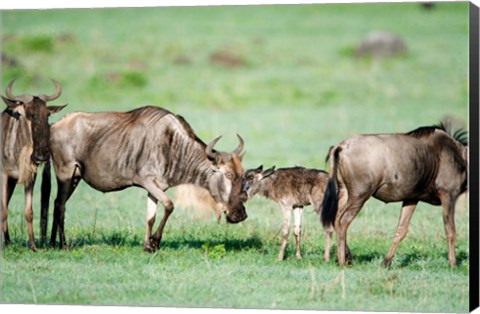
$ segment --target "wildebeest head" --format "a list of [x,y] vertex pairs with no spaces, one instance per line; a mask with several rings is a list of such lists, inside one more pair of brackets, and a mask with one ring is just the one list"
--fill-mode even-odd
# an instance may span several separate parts
[[14,80],[10,81],[6,89],[6,97],[1,96],[7,107],[7,113],[16,119],[26,119],[29,129],[33,146],[33,150],[30,159],[36,164],[47,161],[50,157],[49,144],[50,129],[49,128],[48,119],[51,114],[58,112],[63,109],[66,105],[62,106],[46,106],[46,102],[56,100],[61,94],[61,87],[59,83],[52,79],[56,89],[54,95],[41,95],[37,96],[27,95],[22,95],[16,96],[12,94],[12,88]]
[[216,202],[221,204],[226,214],[227,223],[237,223],[245,220],[247,216],[243,202],[245,201],[241,196],[241,190],[243,169],[241,161],[245,152],[242,152],[244,145],[243,139],[237,134],[240,143],[236,149],[231,152],[221,152],[213,150],[214,145],[220,140],[221,136],[215,139],[207,145],[205,151],[208,157],[212,162],[212,168],[213,174],[209,183],[209,189],[212,196]]
[[251,198],[251,197],[259,192],[261,185],[262,180],[272,175],[275,171],[275,166],[263,171],[263,164],[257,168],[247,170],[244,174],[242,178],[242,192],[247,199]]

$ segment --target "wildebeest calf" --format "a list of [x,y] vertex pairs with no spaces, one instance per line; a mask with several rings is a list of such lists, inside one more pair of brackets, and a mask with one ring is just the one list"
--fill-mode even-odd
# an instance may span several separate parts
[[[319,213],[328,179],[328,173],[320,170],[312,169],[307,169],[302,167],[282,168],[275,170],[275,167],[263,171],[263,165],[255,169],[251,169],[246,171],[243,178],[242,191],[250,198],[256,195],[261,195],[276,202],[281,206],[284,216],[282,227],[282,240],[278,256],[278,260],[283,260],[290,227],[291,212],[294,212],[294,232],[296,243],[296,258],[301,259],[300,245],[301,223],[303,208],[305,206],[312,205],[317,213]],[[327,237],[328,246],[333,230],[327,230]]]

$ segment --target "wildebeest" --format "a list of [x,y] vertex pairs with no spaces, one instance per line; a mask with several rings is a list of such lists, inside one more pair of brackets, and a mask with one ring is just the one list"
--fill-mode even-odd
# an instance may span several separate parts
[[369,198],[373,197],[385,202],[403,202],[398,225],[393,243],[382,264],[386,266],[390,264],[397,247],[407,232],[410,220],[418,202],[422,201],[434,205],[441,205],[443,209],[443,218],[448,246],[448,260],[452,267],[456,265],[455,246],[455,204],[457,197],[467,190],[468,151],[466,131],[459,129],[454,132],[445,122],[438,125],[418,128],[410,132],[401,134],[358,135],[345,140],[331,149],[329,155],[330,176],[322,205],[321,219],[324,226],[333,225],[336,232],[338,263],[344,266],[347,228]]
[[[104,192],[117,191],[133,186],[142,187],[148,192],[147,203],[146,232],[144,250],[152,252],[158,248],[166,222],[175,207],[165,192],[168,188],[183,184],[194,184],[209,190],[214,199],[224,205],[228,222],[235,223],[242,221],[247,217],[243,203],[239,200],[243,170],[241,162],[244,143],[241,137],[237,135],[240,142],[237,148],[231,153],[214,151],[213,146],[220,140],[219,136],[207,145],[197,137],[188,123],[180,116],[158,107],[146,106],[127,112],[103,112],[91,113],[79,112],[70,114],[51,126],[51,145],[52,157],[58,184],[58,190],[54,210],[54,219],[51,237],[51,245],[55,246],[57,231],[60,239],[60,247],[65,247],[64,222],[65,205],[81,178],[94,189]],[[158,200],[164,206],[164,214],[158,228],[152,237],[152,229],[155,219]]]
[[[25,217],[28,233],[28,247],[32,250],[36,250],[34,239],[33,225],[32,196],[36,175],[37,168],[40,163],[48,161],[50,157],[49,144],[50,127],[48,121],[50,115],[59,111],[66,106],[46,106],[46,102],[56,100],[61,94],[61,86],[57,81],[53,80],[56,90],[53,95],[41,95],[37,96],[27,95],[16,96],[12,94],[12,87],[15,80],[11,80],[6,88],[6,97],[1,96],[7,107],[1,114],[1,147],[2,151],[0,168],[1,174],[2,232],[5,244],[10,243],[7,219],[8,215],[8,205],[17,183],[24,185]],[[48,199],[41,200],[42,207],[48,207]],[[43,239],[46,231],[46,225],[41,225]],[[49,167],[45,165],[45,171],[50,171]]]
[[[325,171],[300,167],[280,168],[275,170],[275,166],[263,172],[263,165],[255,169],[247,170],[243,176],[242,191],[250,198],[256,195],[261,195],[278,203],[282,208],[284,217],[282,227],[282,239],[278,256],[278,260],[283,260],[286,246],[290,229],[290,224],[292,209],[294,213],[294,226],[293,231],[295,236],[296,248],[296,258],[301,259],[300,243],[302,214],[304,206],[312,205],[317,213],[319,213],[328,179],[328,175]],[[326,236],[326,245],[328,245],[333,231],[330,227]]]

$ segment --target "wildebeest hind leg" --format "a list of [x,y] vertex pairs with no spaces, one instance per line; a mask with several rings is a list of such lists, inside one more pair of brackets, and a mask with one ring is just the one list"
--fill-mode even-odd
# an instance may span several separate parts
[[340,207],[341,201],[339,198],[339,209],[335,222],[335,227],[337,242],[337,250],[338,264],[341,266],[345,265],[346,256],[351,254],[346,243],[347,241],[347,230],[350,224],[356,216],[369,196],[364,195],[360,196],[353,196],[349,195],[346,204],[345,208]]
[[411,203],[403,202],[402,207],[398,224],[393,243],[388,252],[382,263],[383,266],[388,266],[390,265],[395,252],[399,244],[404,238],[407,234],[410,221],[416,207],[417,202]]
[[57,196],[54,203],[54,215],[53,219],[50,246],[55,247],[57,231],[58,230],[60,245],[61,250],[66,248],[66,243],[64,229],[65,205],[68,200],[74,191],[80,180],[80,177],[75,175],[71,178],[66,180],[61,180],[57,177],[57,184],[58,188],[57,192]]
[[[6,245],[10,244],[10,239],[8,229],[8,225],[7,221],[8,217],[8,205],[13,194],[15,187],[17,183],[17,180],[9,177],[4,173],[1,182],[1,189],[2,197],[1,206],[2,213],[1,211],[2,216],[1,217],[2,227],[3,241]],[[2,244],[0,241],[0,245]]]
[[455,212],[455,203],[456,199],[450,196],[442,195],[441,197],[443,213],[443,218],[448,247],[448,257],[449,263],[451,267],[456,267],[456,260],[455,247],[456,237],[455,218],[454,216]]

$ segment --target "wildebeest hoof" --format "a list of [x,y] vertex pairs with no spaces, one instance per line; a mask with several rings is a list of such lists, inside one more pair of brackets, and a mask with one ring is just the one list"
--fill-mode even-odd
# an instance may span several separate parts
[[391,259],[384,259],[381,264],[381,266],[386,267],[390,267],[391,265]]
[[35,244],[34,243],[30,243],[28,246],[31,251],[36,252],[36,248],[37,249]]
[[144,252],[152,253],[156,252],[156,247],[154,247],[150,245],[145,245],[144,248]]

